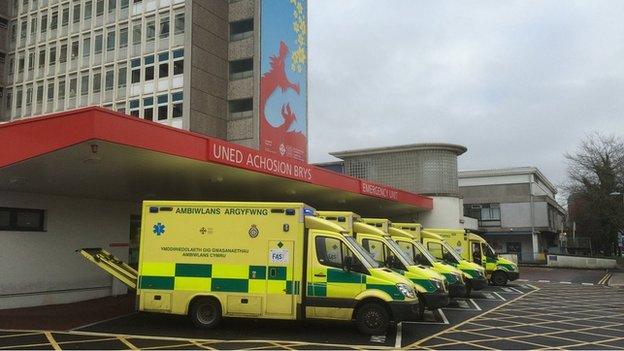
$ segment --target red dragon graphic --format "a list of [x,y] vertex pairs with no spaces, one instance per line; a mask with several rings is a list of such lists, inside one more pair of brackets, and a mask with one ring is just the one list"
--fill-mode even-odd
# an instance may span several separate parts
[[284,121],[281,125],[274,127],[268,122],[265,112],[266,104],[271,95],[279,88],[284,92],[291,89],[300,95],[300,84],[290,82],[286,74],[286,60],[289,50],[287,45],[281,40],[278,55],[270,57],[270,67],[269,71],[262,75],[261,80],[259,109],[261,128],[261,148],[266,151],[290,156],[299,159],[303,161],[307,161],[306,149],[307,139],[302,132],[289,130],[292,125],[297,119],[296,115],[291,109],[288,103],[283,105],[280,112]]

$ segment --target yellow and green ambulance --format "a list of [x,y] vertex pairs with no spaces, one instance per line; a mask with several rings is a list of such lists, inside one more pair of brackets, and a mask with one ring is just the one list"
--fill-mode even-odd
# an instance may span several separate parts
[[392,238],[404,252],[412,261],[421,266],[433,269],[445,277],[448,284],[448,288],[450,297],[462,297],[467,295],[467,287],[464,278],[464,273],[453,265],[439,261],[423,247],[416,236],[412,233],[404,230],[394,223],[387,229]]
[[467,230],[439,229],[435,229],[427,228],[427,230],[439,235],[459,252],[463,258],[480,265],[485,268],[486,275],[490,283],[494,285],[505,285],[510,281],[519,279],[519,270],[517,264],[504,258],[498,256],[490,245],[480,236]]
[[100,248],[81,249],[80,254],[137,291],[138,310],[171,314],[188,315],[195,325],[202,328],[214,328],[225,317],[289,319],[293,320],[309,318],[343,320],[354,320],[360,331],[371,334],[383,334],[392,323],[416,318],[420,310],[418,297],[410,280],[380,265],[340,226],[315,216],[315,210],[302,203],[147,201],[143,203],[138,270],[134,269]]
[[415,283],[417,293],[421,301],[421,316],[424,308],[435,309],[447,306],[450,300],[445,279],[443,276],[433,270],[419,265],[411,260],[384,229],[369,224],[356,213],[345,211],[317,211],[320,217],[340,225],[344,229],[355,237],[356,241],[368,252],[377,263],[398,272]]

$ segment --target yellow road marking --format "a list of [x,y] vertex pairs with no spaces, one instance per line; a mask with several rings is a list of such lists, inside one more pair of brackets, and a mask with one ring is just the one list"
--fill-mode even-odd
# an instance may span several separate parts
[[433,338],[456,329],[459,327],[472,321],[483,315],[487,315],[489,313],[497,310],[505,306],[523,298],[541,289],[537,288],[536,290],[531,291],[517,297],[517,298],[508,301],[486,312],[487,313],[477,315],[462,322],[456,325],[441,331],[437,333],[423,339],[417,341],[409,345],[405,346],[405,348],[414,348],[427,341]]
[[58,344],[49,331],[45,331],[44,334],[48,340],[49,342],[55,350],[61,350],[60,346]]
[[137,350],[139,349],[125,338],[120,336],[117,336],[117,339],[127,346],[128,346],[130,350]]

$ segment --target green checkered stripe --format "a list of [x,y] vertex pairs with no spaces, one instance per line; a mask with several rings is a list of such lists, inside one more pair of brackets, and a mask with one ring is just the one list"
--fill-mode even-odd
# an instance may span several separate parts
[[[176,290],[176,280],[182,280],[185,278],[206,278],[202,281],[207,285],[203,291],[224,292],[259,293],[269,293],[294,294],[296,295],[300,293],[300,281],[296,281],[287,279],[287,267],[277,266],[272,266],[250,265],[248,268],[248,275],[246,279],[223,276],[215,276],[213,264],[187,264],[177,263],[175,266],[175,276],[163,276],[143,275],[139,277],[139,289],[168,290]],[[220,270],[227,272],[227,268]]]
[[383,281],[374,277],[355,272],[349,272],[339,269],[328,268],[327,273],[326,282],[307,283],[307,295],[315,297],[334,297],[332,293],[332,286],[334,286],[341,289],[349,287],[349,284],[354,284],[358,286],[353,286],[353,291],[355,296],[361,290],[361,284],[365,284],[366,289],[374,289],[381,290],[387,293],[395,300],[404,300],[404,296],[394,284],[387,284]]
[[458,282],[457,277],[454,275],[450,273],[443,273],[443,275],[446,279],[449,284],[454,284]]

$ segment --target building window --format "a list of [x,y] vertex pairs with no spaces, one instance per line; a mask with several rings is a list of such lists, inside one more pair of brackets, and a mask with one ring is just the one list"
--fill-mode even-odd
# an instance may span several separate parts
[[250,58],[247,59],[237,60],[229,62],[229,71],[231,80],[241,79],[245,78],[252,77],[253,73],[253,60]]
[[143,99],[143,103],[144,107],[143,112],[143,118],[146,120],[152,121],[153,119],[153,99],[154,101],[153,97],[148,97]]
[[119,47],[121,48],[123,48],[127,47],[128,41],[128,28],[126,27],[122,27],[121,29],[120,27],[119,42]]
[[133,59],[131,62],[131,83],[136,83],[140,82],[140,59]]
[[149,42],[154,40],[155,36],[155,21],[153,18],[149,18],[146,25],[146,40]]
[[32,100],[33,90],[32,85],[29,84],[27,87],[26,92],[26,106],[30,106],[32,104]]
[[6,105],[6,109],[10,111],[12,107],[12,89],[8,89],[7,92]]
[[49,57],[50,65],[55,65],[56,61],[56,47],[52,47],[50,48]]
[[22,100],[23,96],[22,89],[17,89],[16,94],[16,108],[19,109],[22,107]]
[[130,114],[131,115],[137,117],[139,117],[139,100],[132,100],[129,102]]
[[99,73],[95,73],[93,77],[93,93],[99,93],[101,90],[101,73],[97,72]]
[[154,55],[149,55],[151,56],[146,56],[144,59],[145,69],[145,73],[144,80],[146,81],[150,81],[154,79]]
[[253,19],[248,19],[244,20],[230,23],[230,40],[232,41],[241,40],[253,36],[253,28],[254,24]]
[[84,72],[82,73],[81,82],[81,95],[87,95],[89,90],[89,79],[88,72]]
[[114,82],[114,72],[111,68],[111,70],[107,70],[105,74],[105,89],[106,91],[110,91],[113,90]]
[[67,58],[67,44],[65,43],[64,42],[61,46],[59,60],[60,63],[65,63]]
[[88,20],[91,19],[92,15],[92,1],[90,0],[85,3],[84,18],[84,20]]
[[73,23],[78,23],[80,20],[80,11],[81,7],[80,4],[76,4],[73,8],[73,15],[72,20],[73,18]]
[[[91,49],[90,48],[91,40],[90,36],[88,37],[83,38],[83,47],[82,49],[83,57],[88,57],[90,54]],[[91,34],[86,34],[89,35]]]
[[477,219],[480,227],[501,227],[501,216],[500,205],[497,203],[492,203],[488,204],[464,204],[464,215],[470,217]]
[[22,73],[24,71],[25,61],[24,57],[20,57],[18,63],[18,73]]
[[27,26],[28,24],[26,20],[24,18],[21,23],[20,35],[20,39],[23,40],[26,38],[27,32]]
[[58,99],[62,101],[63,100],[65,99],[66,85],[65,80],[63,79],[61,80],[59,80],[58,91]]
[[126,82],[127,68],[125,67],[120,67],[118,73],[118,84],[119,88],[123,88],[126,86]]
[[95,54],[99,54],[102,52],[103,40],[103,35],[101,34],[97,34],[95,37]]
[[45,211],[40,209],[8,208],[4,207],[0,209],[0,230],[7,231],[44,231],[44,225]]
[[103,15],[104,11],[104,0],[97,0],[96,5],[96,17],[101,16]]
[[43,82],[39,82],[37,88],[37,95],[36,100],[38,104],[41,104],[43,100],[44,88]]
[[69,9],[70,8],[66,7],[62,10],[62,26],[67,26],[69,22]]
[[178,49],[173,52],[173,56],[174,60],[173,65],[173,74],[176,75],[183,74],[184,68],[184,59],[183,61],[184,50],[182,49]]
[[181,92],[171,93],[171,95],[173,103],[172,117],[175,118],[182,117],[183,107],[183,93]]
[[74,98],[76,97],[77,89],[77,77],[74,76],[70,78],[69,91],[69,96],[70,98]]
[[77,38],[72,40],[71,49],[71,59],[74,60],[79,56],[79,42]]
[[40,31],[42,34],[47,32],[48,19],[48,15],[47,14],[43,14],[45,15],[42,15],[41,20]]
[[48,84],[47,97],[48,102],[50,102],[54,100],[54,83],[52,82]]
[[115,48],[115,34],[116,36],[115,30],[114,28],[110,28],[109,30],[108,28],[107,39],[107,50],[110,51],[114,50]]
[[110,13],[114,12],[116,8],[116,0],[109,0],[109,4],[108,11]]
[[34,37],[36,35],[37,27],[37,20],[36,18],[32,18],[30,26],[31,24],[30,32],[32,37]]
[[45,49],[40,49],[38,57],[39,62],[38,63],[38,67],[40,68],[44,68],[45,66]]
[[33,52],[31,53],[29,53],[29,59],[28,66],[28,70],[31,71],[34,69],[35,59],[35,53]]
[[51,20],[50,27],[51,30],[56,30],[58,26],[58,11],[54,11],[51,16]]
[[129,0],[120,0],[120,7],[121,9],[125,9],[128,8],[129,4]]
[[169,24],[169,18],[170,17],[166,16],[160,18],[160,23],[159,34],[160,38],[164,39],[169,37],[169,29],[170,31]]
[[175,15],[175,25],[174,34],[183,34],[185,30],[184,28],[185,24],[185,18],[184,13],[179,13]]
[[168,96],[166,95],[161,95],[157,97],[158,107],[158,112],[157,119],[160,120],[164,120],[168,119]]
[[140,45],[141,41],[141,23],[137,23],[133,24],[133,45]]
[[246,99],[232,100],[228,102],[230,118],[235,119],[241,118],[252,117],[253,115],[253,99],[251,98]]

